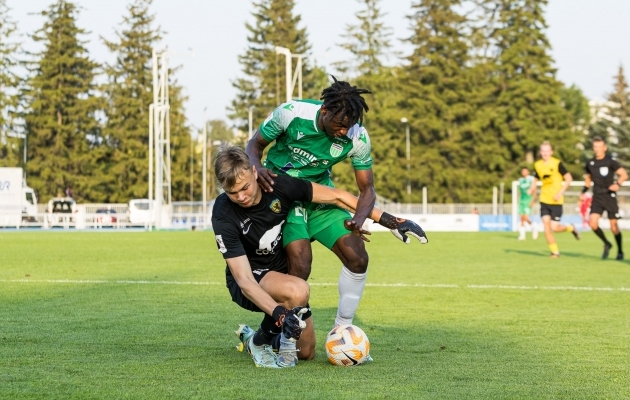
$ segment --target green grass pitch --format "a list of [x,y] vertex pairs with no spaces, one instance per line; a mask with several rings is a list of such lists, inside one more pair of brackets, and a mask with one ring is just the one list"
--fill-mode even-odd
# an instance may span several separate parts
[[232,334],[240,322],[257,326],[262,316],[245,311],[232,304],[224,284],[224,265],[210,232],[99,233],[63,232],[0,232],[0,399],[176,398],[294,399],[465,398],[630,398],[630,262],[600,261],[601,243],[589,232],[577,243],[570,234],[558,235],[562,258],[550,260],[544,240],[519,242],[512,233],[432,233],[429,245],[404,245],[387,233],[374,234],[368,246],[370,257],[368,284],[355,321],[370,337],[374,362],[348,369],[328,364],[322,345],[334,319],[338,297],[336,283],[341,264],[323,247],[315,244],[311,297],[318,342],[316,358],[291,369],[271,370],[256,368],[248,355],[236,351],[237,338]]

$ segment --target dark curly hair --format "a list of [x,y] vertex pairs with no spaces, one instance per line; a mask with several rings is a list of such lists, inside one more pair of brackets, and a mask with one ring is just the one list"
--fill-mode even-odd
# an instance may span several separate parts
[[363,119],[363,113],[370,110],[361,94],[372,94],[372,92],[366,89],[357,88],[356,86],[352,86],[347,82],[343,81],[339,81],[332,75],[334,82],[332,85],[322,91],[321,99],[325,108],[331,112],[335,116],[339,115],[342,121],[347,117],[350,127],[358,122],[362,123]]

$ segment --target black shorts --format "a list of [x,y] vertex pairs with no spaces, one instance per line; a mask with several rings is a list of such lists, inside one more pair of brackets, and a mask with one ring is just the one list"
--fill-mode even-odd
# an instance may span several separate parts
[[590,210],[590,214],[596,214],[603,215],[603,211],[607,212],[608,219],[620,219],[619,208],[615,191],[607,194],[594,194]]
[[[241,289],[231,274],[227,273],[226,276],[226,285],[230,293],[233,302],[234,302],[244,309],[254,312],[263,312],[259,307],[250,300],[242,293]],[[268,269],[257,269],[252,271],[254,277],[258,284],[266,274],[271,271]]]
[[540,207],[541,217],[548,215],[552,217],[550,218],[554,221],[560,221],[561,218],[563,213],[563,205],[553,205],[544,203],[540,203]]

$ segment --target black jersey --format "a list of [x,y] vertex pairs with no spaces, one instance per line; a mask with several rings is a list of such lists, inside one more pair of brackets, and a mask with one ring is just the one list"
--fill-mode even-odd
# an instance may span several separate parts
[[[212,224],[218,248],[225,259],[246,255],[253,270],[260,269],[268,269],[276,271],[286,270],[286,257],[282,242],[283,228],[293,201],[312,201],[313,188],[310,182],[279,174],[274,180],[273,193],[262,192],[262,197],[259,203],[253,207],[244,208],[231,201],[225,193],[218,196],[213,207]],[[228,267],[225,274],[231,275]]]
[[615,172],[620,168],[620,164],[615,160],[613,160],[610,156],[606,155],[603,159],[599,160],[594,158],[588,161],[585,166],[585,172],[590,175],[593,183],[593,195],[604,194],[609,194],[609,186],[611,186],[615,180]]

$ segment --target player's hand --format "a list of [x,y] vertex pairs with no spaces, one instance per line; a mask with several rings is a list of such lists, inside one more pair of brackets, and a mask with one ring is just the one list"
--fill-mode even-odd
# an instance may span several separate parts
[[559,201],[563,194],[562,192],[558,192],[553,198],[555,202]]
[[351,231],[353,235],[360,237],[363,241],[367,242],[371,242],[370,241],[365,235],[371,235],[371,232],[368,231],[362,228],[362,225],[358,225],[353,219],[349,219],[344,221],[344,225],[347,230]]
[[272,192],[273,190],[272,186],[274,182],[273,178],[279,176],[267,168],[261,167],[256,169],[258,175],[257,180],[262,189],[266,192]]
[[297,307],[291,310],[287,310],[287,312],[284,316],[282,323],[282,331],[286,337],[291,341],[295,341],[299,340],[303,329],[306,327],[306,322],[301,319],[303,314],[305,314],[309,309],[305,307]]
[[534,201],[533,200],[529,203],[529,207],[532,208],[533,208],[534,205]]
[[406,235],[412,236],[419,240],[423,244],[428,243],[428,239],[424,231],[419,225],[412,221],[407,220],[403,220],[396,229],[391,230],[392,234],[400,240],[407,244],[411,243],[411,239]]
[[612,184],[608,189],[611,191],[616,192],[620,189],[620,186],[616,183]]

